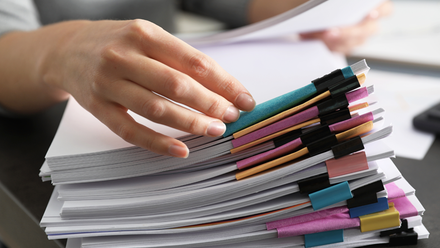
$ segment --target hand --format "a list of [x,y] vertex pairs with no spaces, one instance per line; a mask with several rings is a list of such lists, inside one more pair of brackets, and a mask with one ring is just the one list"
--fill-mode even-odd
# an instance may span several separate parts
[[378,20],[382,17],[389,15],[392,11],[392,5],[391,1],[385,1],[378,7],[369,13],[369,15],[362,20],[359,24],[353,26],[337,28],[333,28],[328,30],[318,32],[306,33],[299,35],[303,39],[319,39],[323,41],[327,46],[330,50],[341,53],[345,54],[349,54],[356,46],[360,45],[366,41],[369,36],[373,35],[377,31],[378,27]]
[[[178,157],[188,157],[188,150],[185,144],[175,139],[156,132],[134,121],[126,111],[130,110],[155,122],[197,135],[220,136],[225,132],[224,122],[233,122],[239,118],[239,109],[249,111],[254,108],[255,102],[248,91],[234,78],[226,72],[213,60],[204,54],[166,32],[161,28],[149,22],[141,20],[132,21],[105,21],[91,22],[87,21],[64,23],[64,30],[69,30],[68,25],[76,25],[73,32],[66,32],[60,42],[49,51],[41,68],[45,83],[69,92],[85,108],[118,135],[128,142],[160,154]],[[201,113],[194,112],[176,104],[166,98],[193,108]]]

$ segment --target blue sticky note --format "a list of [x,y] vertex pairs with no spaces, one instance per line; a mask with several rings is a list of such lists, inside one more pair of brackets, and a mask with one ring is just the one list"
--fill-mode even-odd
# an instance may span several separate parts
[[376,199],[379,201],[376,203],[374,203],[349,209],[350,217],[353,218],[361,216],[386,210],[389,208],[388,201],[386,197]]

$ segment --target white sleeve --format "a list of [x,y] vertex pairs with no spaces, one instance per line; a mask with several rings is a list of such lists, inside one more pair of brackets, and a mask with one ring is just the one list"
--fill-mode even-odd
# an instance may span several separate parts
[[0,0],[0,36],[5,33],[10,31],[17,30],[21,30],[25,31],[32,30],[39,28],[40,24],[39,20],[38,13],[32,0]]

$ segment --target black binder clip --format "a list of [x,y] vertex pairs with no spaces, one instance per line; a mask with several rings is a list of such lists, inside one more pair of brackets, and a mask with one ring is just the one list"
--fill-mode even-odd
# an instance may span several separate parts
[[367,193],[369,194],[358,195],[354,195],[354,197],[352,198],[347,200],[347,206],[349,209],[358,207],[366,205],[371,204],[377,203],[377,194],[375,193]]
[[395,246],[412,245],[416,245],[418,242],[418,234],[413,229],[409,229],[409,230],[394,234],[390,235],[389,246]]
[[303,133],[300,137],[301,141],[304,146],[307,146],[312,143],[321,139],[324,137],[331,135],[333,134],[327,124],[322,126],[316,127]]
[[322,93],[328,90],[329,87],[345,80],[344,74],[343,74],[342,70],[338,69],[333,71],[332,72],[314,80],[312,80],[313,85],[314,84],[318,94]]
[[352,199],[347,200],[347,207],[349,208],[353,208],[370,204],[377,203],[377,193],[385,189],[381,180],[379,180],[359,188],[352,191],[353,197]]
[[318,109],[319,113],[319,115],[325,115],[335,111],[339,109],[347,108],[349,104],[347,99],[345,95],[341,95],[334,98],[332,98],[316,105]]
[[329,178],[327,172],[323,174],[317,175],[309,178],[303,179],[297,182],[299,189],[300,193],[302,193],[309,194],[320,190],[326,188],[330,186]]
[[309,144],[307,146],[308,151],[310,156],[314,156],[323,152],[330,150],[331,148],[332,147],[338,144],[338,141],[335,135],[333,134],[327,136]]
[[339,158],[354,152],[359,151],[364,149],[363,143],[361,137],[357,136],[355,137],[343,142],[336,145],[331,148],[333,152],[334,156],[335,159]]
[[319,117],[321,121],[321,125],[329,125],[346,120],[351,118],[351,114],[348,108],[344,108],[334,112],[325,115],[319,116]]
[[346,93],[350,91],[360,87],[360,84],[358,80],[357,76],[352,76],[334,85],[328,87],[332,97],[335,97]]
[[416,245],[418,241],[418,236],[417,232],[414,231],[413,228],[408,228],[408,223],[406,219],[402,219],[400,228],[392,229],[393,230],[381,231],[380,233],[380,237],[389,237],[389,246],[397,246],[412,245]]

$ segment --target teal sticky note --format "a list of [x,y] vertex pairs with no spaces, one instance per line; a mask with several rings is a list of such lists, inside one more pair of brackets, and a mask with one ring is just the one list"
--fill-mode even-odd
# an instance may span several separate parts
[[351,67],[349,66],[347,67],[346,67],[342,69],[341,70],[343,75],[345,79],[349,78],[355,75]]
[[305,246],[306,248],[336,243],[342,242],[344,241],[343,230],[344,229],[340,229],[338,230],[326,231],[324,232],[309,234],[304,235],[305,241]]
[[340,183],[310,194],[309,195],[310,201],[311,199],[312,206],[314,210],[317,210],[348,199],[351,199],[353,196],[350,189],[349,185],[346,181],[341,183]]
[[312,96],[316,93],[316,88],[313,83],[280,96],[257,105],[253,111],[247,112],[241,112],[240,117],[236,122],[226,124],[226,130],[223,136],[224,137],[231,135],[236,132],[242,129],[252,125],[272,116],[283,111],[293,107],[298,104]]

